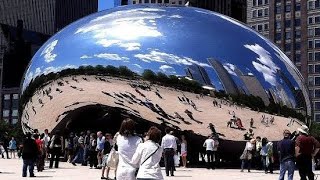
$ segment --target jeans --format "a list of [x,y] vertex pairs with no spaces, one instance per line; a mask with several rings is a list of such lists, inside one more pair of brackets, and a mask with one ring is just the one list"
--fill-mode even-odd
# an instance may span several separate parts
[[59,147],[55,147],[52,149],[50,163],[49,168],[52,168],[53,164],[54,161],[55,163],[55,168],[58,168],[60,155],[61,155],[61,148]]
[[83,156],[84,152],[84,148],[80,147],[77,152],[76,155],[72,161],[72,163],[79,163],[83,164],[83,158],[84,160]]
[[[272,172],[273,174],[273,164],[271,158],[266,156],[262,156],[262,159],[263,167],[266,173],[268,172],[269,169],[271,174]],[[268,166],[267,166],[266,162],[267,164],[267,158],[269,158],[269,162]]]
[[206,151],[207,159],[207,168],[209,169],[210,168],[214,168],[214,151],[208,150]]
[[287,160],[285,161],[280,163],[280,173],[279,180],[284,180],[285,174],[287,170],[288,172],[288,180],[293,180],[294,173],[295,167],[295,162],[294,164],[293,160]]
[[165,165],[166,175],[169,176],[169,170],[172,176],[173,175],[174,169],[175,168],[174,165],[174,149],[170,149],[172,148],[168,149],[164,149],[164,159]]
[[24,159],[23,161],[23,165],[22,176],[25,177],[27,176],[27,169],[29,166],[29,174],[30,176],[34,176],[34,161],[36,160],[32,159]]
[[306,176],[310,180],[314,180],[314,175],[312,171],[312,159],[311,155],[308,155],[302,154],[297,157],[297,164],[299,172],[300,178],[302,180],[307,180]]
[[250,171],[251,167],[251,160],[252,159],[248,160],[243,159],[241,165],[241,170],[243,170],[245,165],[246,163],[247,165],[248,171]]

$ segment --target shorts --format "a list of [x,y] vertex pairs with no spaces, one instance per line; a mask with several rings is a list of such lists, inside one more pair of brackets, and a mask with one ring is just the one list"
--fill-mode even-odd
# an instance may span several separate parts
[[15,149],[9,149],[10,152],[15,152],[17,150]]
[[107,155],[103,155],[102,160],[102,164],[101,165],[102,167],[106,167],[107,166],[107,162],[108,156],[110,154],[105,154]]
[[181,156],[184,157],[188,156],[187,155],[187,152],[181,152]]

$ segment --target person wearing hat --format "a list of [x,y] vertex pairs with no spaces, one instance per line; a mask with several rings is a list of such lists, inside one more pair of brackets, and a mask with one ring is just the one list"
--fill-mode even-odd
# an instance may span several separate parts
[[319,150],[320,146],[319,142],[313,137],[309,134],[309,128],[304,125],[296,130],[300,133],[296,140],[295,151],[295,152],[297,159],[297,165],[299,172],[299,173],[301,180],[307,180],[307,177],[306,179],[307,176],[309,180],[314,180],[314,175],[312,171],[312,159],[315,157]]
[[278,142],[277,149],[279,154],[280,168],[280,173],[279,180],[284,180],[284,177],[287,170],[288,172],[288,180],[293,180],[294,173],[295,167],[295,161],[294,163],[295,155],[295,143],[294,141],[290,139],[291,133],[289,130],[284,130],[283,134],[284,138],[280,141]]

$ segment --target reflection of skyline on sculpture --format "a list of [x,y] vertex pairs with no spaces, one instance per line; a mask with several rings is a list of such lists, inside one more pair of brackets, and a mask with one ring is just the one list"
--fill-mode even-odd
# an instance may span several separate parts
[[[121,7],[97,13],[79,20],[56,34],[36,53],[26,73],[22,88],[32,96],[38,89],[37,85],[43,84],[46,78],[55,81],[54,77],[63,78],[68,76],[67,72],[73,75],[87,75],[83,69],[98,71],[107,67],[109,73],[117,68],[130,70],[130,74],[139,80],[152,82],[152,78],[146,79],[143,73],[149,68],[151,76],[157,76],[156,80],[164,78],[165,86],[176,88],[185,91],[186,85],[190,85],[195,91],[200,92],[198,84],[208,89],[234,96],[259,96],[266,106],[270,104],[277,104],[295,109],[304,109],[310,115],[310,103],[301,76],[287,57],[265,38],[238,22],[222,15],[212,12],[195,8],[185,7],[164,7],[156,5],[138,5]],[[186,84],[180,87],[173,87],[172,81]],[[24,103],[29,103],[27,98]]]

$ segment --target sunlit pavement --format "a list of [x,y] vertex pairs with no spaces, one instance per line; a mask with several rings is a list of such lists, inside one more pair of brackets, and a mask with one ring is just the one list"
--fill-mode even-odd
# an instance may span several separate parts
[[[262,171],[254,171],[254,170],[250,173],[245,172],[241,173],[240,170],[220,169],[214,170],[210,170],[199,168],[177,168],[177,170],[174,177],[165,177],[165,179],[176,179],[187,180],[191,179],[202,180],[236,180],[240,179],[251,180],[277,180],[280,172],[276,170],[274,174],[266,174]],[[73,180],[100,179],[101,175],[101,170],[91,169],[87,166],[74,166],[68,163],[62,162],[59,169],[47,169],[42,172],[38,172],[35,169],[35,174],[37,177],[31,179],[38,179],[36,178],[44,179],[67,180]],[[26,179],[30,178],[21,178],[22,160],[14,159],[0,159],[0,171],[2,172],[0,175],[0,180],[9,180]],[[297,170],[295,173],[294,180],[298,180],[299,176]],[[110,177],[113,178],[115,177],[112,169]],[[163,175],[165,175],[164,170],[163,171]],[[320,172],[316,172],[318,175]],[[46,163],[47,168],[48,163]]]

